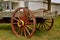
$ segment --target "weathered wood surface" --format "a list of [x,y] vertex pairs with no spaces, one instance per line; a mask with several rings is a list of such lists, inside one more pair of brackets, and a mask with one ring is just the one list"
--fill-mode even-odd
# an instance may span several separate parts
[[[47,11],[41,10],[40,9],[38,10],[33,11],[36,18],[37,17],[41,17],[46,19],[55,18],[56,18],[57,14],[57,11],[51,11],[45,10]],[[13,15],[12,12],[0,12],[0,19],[2,19],[4,17],[11,17]],[[16,16],[20,15],[18,14],[17,12]]]
[[11,17],[12,16],[12,12],[0,12],[0,19],[3,19],[3,17]]
[[57,11],[53,11],[43,10],[35,10],[34,12],[33,10],[35,17],[41,17],[46,19],[55,18],[57,15]]

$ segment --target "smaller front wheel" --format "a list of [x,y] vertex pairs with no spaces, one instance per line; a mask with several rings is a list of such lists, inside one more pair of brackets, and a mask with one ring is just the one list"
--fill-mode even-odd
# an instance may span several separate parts
[[41,30],[48,31],[52,28],[54,21],[54,19],[42,19],[41,17],[40,21],[41,22],[37,24],[38,28],[37,29]]

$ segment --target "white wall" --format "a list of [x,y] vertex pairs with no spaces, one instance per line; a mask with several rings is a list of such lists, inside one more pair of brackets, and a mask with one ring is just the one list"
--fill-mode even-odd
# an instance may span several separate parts
[[[40,2],[35,2],[37,1],[33,2],[31,1],[27,4],[30,6],[28,6],[30,10],[36,10],[42,8],[43,8],[47,9],[48,5],[44,3]],[[51,8],[51,10],[54,11],[58,11],[58,14],[60,14],[60,5],[53,5],[52,3]],[[24,1],[20,1],[19,3],[19,7],[24,7]]]
[[[35,2],[37,1],[33,2],[32,1],[28,2],[28,8],[31,10],[36,10],[42,8],[47,8],[46,5],[41,2]],[[24,2],[25,1],[19,1],[19,7],[25,7],[24,4],[25,6]]]
[[58,11],[59,16],[60,14],[60,5],[58,5],[57,9]]
[[24,7],[24,1],[19,1],[19,7]]
[[29,9],[34,10],[36,10],[44,7],[42,2],[29,2]]
[[52,11],[58,11],[58,15],[60,15],[60,5],[52,5],[51,8]]
[[[29,9],[33,10],[37,10],[38,9],[43,8],[47,9],[48,5],[42,2],[37,2],[39,1],[35,2],[37,1],[30,1],[28,4]],[[51,10],[58,10],[60,8],[56,5],[51,5]],[[19,1],[19,7],[25,7],[24,4],[25,6],[24,2],[25,1]]]
[[57,11],[58,7],[57,5],[51,5],[51,10],[53,11]]

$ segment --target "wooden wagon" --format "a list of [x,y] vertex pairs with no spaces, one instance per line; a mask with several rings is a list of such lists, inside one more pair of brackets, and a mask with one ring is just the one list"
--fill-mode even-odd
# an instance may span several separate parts
[[[48,10],[44,9],[40,9],[33,11],[31,11],[31,10],[26,7],[28,6],[24,7],[21,7],[16,9],[13,13],[11,18],[11,22],[12,30],[15,35],[19,37],[21,36],[25,36],[26,38],[30,38],[34,33],[36,30],[37,29],[41,30],[41,29],[45,31],[47,31],[51,29],[53,25],[54,19],[57,15],[57,11],[50,11],[51,8],[50,7],[51,2],[52,1],[48,0]],[[37,24],[38,27],[36,27]],[[50,2],[49,3],[49,1],[50,1]]]
[[[12,13],[14,13],[11,19],[12,29],[15,35],[17,36],[21,35],[29,38],[32,36],[36,29],[37,28],[37,29],[41,29],[47,31],[51,29],[53,25],[54,19],[57,15],[56,16],[57,11],[50,11],[42,9],[36,10],[37,11],[32,11],[26,8],[18,8]],[[38,27],[35,26],[37,25]]]

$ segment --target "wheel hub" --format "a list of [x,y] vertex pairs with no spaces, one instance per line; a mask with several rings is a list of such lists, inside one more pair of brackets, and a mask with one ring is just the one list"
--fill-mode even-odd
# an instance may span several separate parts
[[25,21],[22,20],[18,21],[18,27],[24,26],[24,22]]

